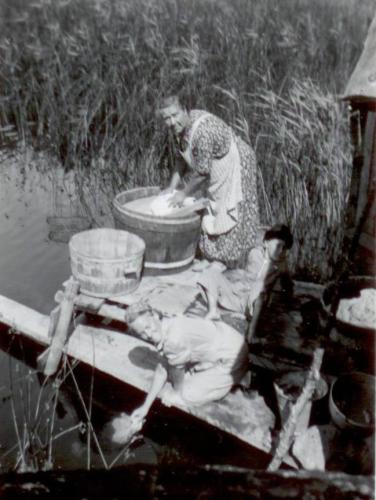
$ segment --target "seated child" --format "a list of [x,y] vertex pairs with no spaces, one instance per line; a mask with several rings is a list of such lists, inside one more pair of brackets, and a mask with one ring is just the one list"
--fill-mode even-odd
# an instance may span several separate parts
[[293,241],[292,235],[288,227],[284,225],[276,225],[266,231],[262,248],[257,247],[251,250],[248,256],[246,270],[226,271],[224,264],[217,262],[200,262],[195,269],[201,271],[197,278],[197,282],[202,288],[202,294],[206,299],[208,307],[206,318],[215,320],[220,318],[218,307],[235,312],[252,316],[251,324],[249,332],[249,340],[256,327],[259,315],[261,311],[261,306],[269,301],[272,291],[283,291],[292,292],[291,283],[289,277],[286,257],[287,250],[291,248]]
[[245,314],[247,305],[247,299],[250,289],[250,285],[249,280],[244,278],[245,271],[241,279],[233,281],[226,277],[226,267],[223,263],[215,261],[210,263],[206,261],[195,266],[194,271],[201,271],[197,276],[197,283],[201,288],[201,295],[206,299],[208,310],[205,318],[215,320],[220,319],[220,314],[218,306],[229,311]]
[[254,284],[248,298],[248,307],[252,317],[249,328],[247,338],[250,341],[255,332],[261,311],[263,306],[267,304],[270,300],[272,292],[282,292],[292,295],[292,282],[289,275],[287,261],[287,251],[292,247],[293,239],[290,229],[285,225],[279,224],[274,226],[265,232],[263,247],[262,249],[256,248],[251,250],[248,257],[247,266],[247,272],[251,275],[254,280]]

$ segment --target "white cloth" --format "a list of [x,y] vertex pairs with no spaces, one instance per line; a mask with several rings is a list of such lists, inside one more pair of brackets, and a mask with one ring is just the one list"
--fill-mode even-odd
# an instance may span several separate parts
[[[231,230],[237,225],[239,216],[238,211],[238,205],[243,199],[241,184],[241,169],[239,152],[234,137],[231,135],[231,143],[228,153],[223,157],[219,159],[213,158],[212,162],[208,192],[210,203],[208,209],[209,213],[203,217],[202,226],[203,231],[211,235],[216,235],[223,234]],[[210,114],[206,113],[198,118],[194,123],[190,132],[187,150],[180,152],[188,165],[192,168],[194,161],[192,153],[192,139],[199,125]]]
[[[174,190],[170,193],[164,193],[159,195],[151,202],[150,206],[150,210],[153,215],[161,216],[173,214],[177,207],[169,205],[171,199],[177,191]],[[190,206],[196,200],[192,197],[187,197],[183,202],[183,207]]]
[[243,336],[232,327],[220,321],[211,321],[199,318],[190,318],[186,316],[179,316],[174,318],[162,320],[162,340],[159,347],[168,361],[169,365],[185,369],[184,380],[180,390],[180,394],[184,401],[190,405],[200,405],[220,399],[230,392],[233,385],[241,380],[248,368],[248,349]]
[[212,265],[197,275],[197,284],[201,285],[211,295],[217,298],[218,305],[227,310],[244,314],[246,310],[248,296],[251,290],[252,282],[249,280],[238,281],[230,282],[223,273],[223,270],[215,265]]

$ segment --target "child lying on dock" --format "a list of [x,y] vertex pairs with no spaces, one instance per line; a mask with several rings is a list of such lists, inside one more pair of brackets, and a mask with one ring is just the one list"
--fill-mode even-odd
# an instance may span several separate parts
[[221,399],[228,394],[233,386],[241,381],[248,368],[248,350],[244,337],[230,326],[221,321],[212,321],[202,318],[194,318],[181,315],[173,318],[162,318],[154,311],[150,309],[145,309],[140,311],[128,312],[126,320],[131,329],[143,339],[154,344],[164,360],[157,366],[152,384],[144,403],[132,415],[132,422],[139,422],[140,427],[154,401],[170,379],[173,389],[168,395],[163,398],[163,402],[168,405],[174,404],[186,406],[198,406]]

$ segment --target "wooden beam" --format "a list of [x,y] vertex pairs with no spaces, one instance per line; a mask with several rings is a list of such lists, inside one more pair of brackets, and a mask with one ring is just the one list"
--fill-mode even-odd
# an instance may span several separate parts
[[146,465],[130,465],[107,470],[75,471],[55,471],[35,473],[10,473],[0,476],[0,496],[9,499],[25,498],[37,500],[51,498],[58,500],[85,498],[105,500],[119,498],[183,498],[187,500],[201,498],[221,498],[284,499],[299,500],[303,499],[370,500],[374,498],[374,478],[370,476],[357,476],[334,472],[281,471],[274,473],[223,466],[213,466],[197,467],[172,464],[162,466]]
[[289,415],[280,432],[274,456],[268,467],[267,471],[274,471],[278,469],[288,452],[294,440],[294,435],[296,428],[298,419],[306,405],[312,398],[318,381],[324,352],[323,348],[317,348],[314,352],[312,364],[302,391],[295,404],[291,405]]
[[67,338],[70,325],[72,321],[72,317],[74,309],[74,299],[77,295],[79,288],[79,284],[72,276],[65,285],[65,289],[62,300],[60,304],[60,310],[58,319],[56,324],[56,328],[51,339],[51,341],[44,371],[45,376],[50,376],[56,373],[61,359],[62,354]]
[[40,313],[35,310],[3,296],[0,296],[0,322],[8,326],[16,332],[22,333],[43,345],[49,344],[49,339],[48,335],[49,327],[49,317]]

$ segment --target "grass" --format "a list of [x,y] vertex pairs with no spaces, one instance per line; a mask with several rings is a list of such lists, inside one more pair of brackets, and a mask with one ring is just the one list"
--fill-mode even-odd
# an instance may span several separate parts
[[[99,466],[108,470],[121,463],[126,463],[131,453],[131,447],[140,436],[130,436],[130,440],[122,446],[113,450],[106,445],[106,440],[111,440],[112,428],[109,421],[107,436],[102,435],[93,414],[94,368],[85,380],[79,374],[79,362],[71,360],[64,354],[62,365],[53,378],[46,378],[38,371],[9,356],[7,384],[0,386],[0,396],[2,401],[8,408],[9,418],[6,424],[9,428],[6,443],[1,442],[0,471],[14,470],[21,472],[34,472],[61,467],[62,450],[65,450],[66,455],[63,467],[80,464],[88,470]],[[19,352],[19,357],[30,363],[33,356],[30,352],[25,353],[23,343],[14,335],[9,342],[14,353]],[[82,454],[76,456],[71,443],[77,444],[82,441]]]
[[94,170],[99,183],[111,187],[112,192],[141,185],[164,184],[168,178],[171,159],[167,153],[168,138],[153,114],[159,98],[165,92],[180,91],[188,106],[208,109],[225,119],[256,149],[260,176],[259,193],[264,224],[287,220],[291,225],[297,242],[290,260],[296,273],[317,280],[328,278],[339,255],[343,233],[343,215],[348,192],[351,164],[351,154],[346,107],[338,100],[360,54],[374,7],[372,0],[315,0],[252,0],[34,0],[1,0],[0,53],[1,60],[0,139],[5,146],[18,141],[49,152],[77,171],[81,180]]
[[[15,470],[19,472],[32,472],[51,470],[57,466],[62,467],[58,460],[62,457],[56,454],[56,448],[63,447],[62,443],[68,439],[68,443],[83,441],[83,449],[86,456],[81,456],[80,462],[89,470],[98,466],[108,470],[119,464],[126,462],[131,453],[131,446],[140,436],[131,435],[129,441],[114,451],[105,450],[93,423],[92,413],[93,397],[94,373],[92,373],[89,387],[83,386],[75,372],[76,361],[73,365],[64,355],[63,365],[52,379],[44,377],[34,369],[27,368],[9,357],[9,383],[8,394],[2,401],[8,401],[13,429],[14,443],[2,448],[0,456],[0,468],[3,472],[7,470]],[[66,414],[71,410],[73,399],[76,403],[77,416]],[[108,423],[109,430],[106,439],[111,439],[111,427]],[[77,463],[80,459],[74,456],[71,463]],[[67,453],[72,453],[68,446]]]

